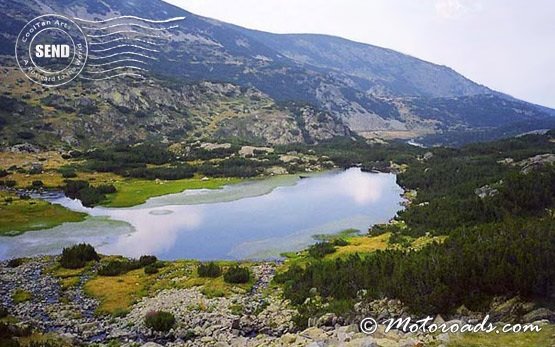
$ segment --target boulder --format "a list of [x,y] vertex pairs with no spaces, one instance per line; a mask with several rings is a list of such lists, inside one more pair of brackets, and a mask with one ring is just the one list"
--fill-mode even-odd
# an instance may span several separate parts
[[522,322],[527,323],[532,323],[538,321],[544,320],[548,320],[552,322],[555,322],[555,312],[552,311],[546,308],[539,308],[537,309],[532,311],[526,314],[522,317]]
[[316,326],[320,327],[324,326],[329,327],[334,327],[337,322],[337,317],[335,314],[331,313],[326,313],[317,320]]
[[321,329],[316,327],[312,327],[305,330],[301,333],[301,335],[315,341],[323,341],[327,339],[328,337],[326,333]]

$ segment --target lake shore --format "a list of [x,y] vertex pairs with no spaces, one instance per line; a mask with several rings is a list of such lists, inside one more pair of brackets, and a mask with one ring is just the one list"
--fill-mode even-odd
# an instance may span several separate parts
[[187,190],[180,193],[151,198],[144,204],[130,208],[84,207],[79,201],[55,195],[46,198],[50,203],[60,205],[69,210],[88,215],[87,220],[79,223],[68,223],[52,229],[28,232],[15,238],[3,238],[0,247],[0,257],[5,258],[43,254],[56,254],[65,246],[80,242],[90,243],[106,254],[121,254],[132,257],[137,257],[143,254],[154,254],[165,260],[185,258],[193,258],[203,260],[228,259],[278,259],[283,252],[300,250],[315,242],[311,235],[318,234],[331,234],[350,228],[365,230],[372,225],[389,221],[402,206],[400,206],[402,189],[396,185],[394,174],[363,173],[360,169],[350,169],[345,171],[331,171],[309,174],[307,179],[301,179],[296,175],[275,176],[271,178],[250,180],[216,189]]

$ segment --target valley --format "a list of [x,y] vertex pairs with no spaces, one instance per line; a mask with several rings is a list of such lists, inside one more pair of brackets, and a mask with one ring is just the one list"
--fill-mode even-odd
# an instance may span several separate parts
[[[555,328],[555,110],[516,98],[471,80],[455,70],[390,49],[322,34],[273,34],[201,16],[160,0],[0,0],[0,347],[318,346],[381,347],[554,346]],[[18,45],[19,32],[45,13],[74,23],[83,69],[67,84],[53,88],[32,82],[20,64],[20,55],[36,51]],[[386,319],[427,318],[452,330],[488,320],[496,325],[538,330],[514,333],[485,333],[385,330]],[[411,16],[435,10],[431,4],[419,5]],[[368,317],[380,323],[374,334],[366,332]],[[454,25],[462,18],[442,18],[435,24]],[[503,68],[492,59],[471,63]],[[67,62],[59,56],[50,67],[62,67]],[[458,28],[461,38],[474,32]],[[60,38],[40,45],[62,44]],[[506,74],[525,74],[511,68]],[[507,6],[494,17],[501,18]]]
[[[374,144],[348,139],[313,146],[299,145],[274,149],[278,153],[285,150],[287,158],[308,156],[332,162],[339,167],[350,168],[356,163],[367,170],[395,170],[396,180],[405,190],[405,206],[390,223],[378,224],[361,233],[336,226],[325,233],[315,231],[308,234],[316,243],[301,251],[282,252],[282,261],[218,261],[219,270],[211,277],[199,276],[201,263],[197,260],[156,260],[155,266],[141,264],[151,258],[142,256],[155,249],[138,247],[154,243],[143,239],[135,247],[134,259],[107,255],[80,264],[78,270],[65,269],[59,256],[33,257],[2,262],[3,279],[14,275],[21,280],[2,283],[2,301],[14,319],[56,333],[47,338],[61,346],[85,341],[121,345],[140,345],[152,340],[163,345],[245,344],[250,345],[304,345],[316,343],[356,345],[368,341],[384,347],[396,343],[456,346],[468,344],[495,345],[492,336],[471,334],[428,334],[408,335],[400,331],[380,332],[371,337],[361,334],[356,324],[363,317],[431,313],[448,322],[478,320],[488,313],[495,322],[541,324],[542,332],[519,335],[519,339],[503,338],[508,346],[519,346],[525,343],[548,347],[553,335],[553,307],[543,290],[550,290],[553,266],[546,265],[553,260],[552,237],[553,172],[552,159],[554,142],[552,132],[464,147],[460,149],[438,148],[429,149],[400,144]],[[293,188],[295,179],[275,175],[278,185],[257,186],[269,180],[255,178],[201,194],[186,193],[149,199],[145,206],[159,212],[145,219],[164,218],[168,203],[193,207],[223,199],[235,203]],[[145,328],[145,316],[154,311],[169,311],[176,319],[170,334]],[[229,283],[224,274],[237,265],[251,270],[245,286]],[[52,290],[53,299],[44,299],[45,292],[34,287],[26,277],[38,275]],[[505,264],[480,281],[471,276],[483,269],[482,262]],[[329,174],[319,173],[312,177],[300,180],[297,185],[328,179]],[[504,263],[506,251],[516,257],[520,272]],[[68,305],[67,296],[83,300],[85,311]],[[433,269],[425,261],[439,257],[445,266]],[[106,235],[106,227],[115,230],[120,227],[101,224],[98,235]],[[125,156],[137,160],[142,149],[138,148]],[[419,294],[417,290],[434,290],[431,296]],[[96,166],[105,153],[93,155]],[[376,265],[388,261],[391,271]],[[368,186],[361,191],[376,192],[376,186]],[[334,177],[361,172],[352,169]],[[211,250],[220,242],[206,241]],[[85,163],[91,160],[86,153],[79,160]],[[363,185],[349,183],[357,192]],[[364,201],[364,195],[355,195],[355,201]],[[528,238],[522,239],[518,236],[524,229]],[[46,316],[33,316],[41,308]],[[104,239],[105,245],[115,245],[113,240]],[[456,270],[475,266],[470,272]],[[454,289],[460,292],[455,296],[448,296]],[[411,275],[402,274],[403,269],[411,270]],[[208,154],[196,151],[197,158]],[[354,267],[360,276],[352,277]],[[412,286],[413,281],[420,281],[419,287]],[[331,182],[323,185],[343,187]],[[123,228],[121,236],[130,233]]]

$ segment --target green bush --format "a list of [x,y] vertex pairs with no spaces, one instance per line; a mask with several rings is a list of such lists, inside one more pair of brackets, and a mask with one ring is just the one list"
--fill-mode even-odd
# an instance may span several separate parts
[[141,267],[142,267],[156,264],[158,260],[156,256],[148,255],[144,255],[139,258],[139,261]]
[[64,178],[73,178],[77,177],[77,174],[75,168],[65,166],[67,167],[62,167],[58,169],[58,171],[62,176]]
[[321,242],[315,244],[311,246],[308,250],[309,255],[314,258],[322,258],[326,256],[327,254],[331,254],[335,252],[336,251],[334,245],[328,242]]
[[3,185],[9,188],[12,188],[16,186],[17,184],[18,183],[14,180],[5,180],[7,181],[3,181]]
[[9,313],[8,312],[6,308],[2,306],[0,306],[0,319],[7,317]]
[[4,169],[0,169],[0,178],[3,177],[5,177],[9,175],[9,172],[8,171]]
[[226,273],[224,275],[224,281],[228,283],[240,284],[249,282],[250,278],[250,273],[249,269],[241,267],[240,267],[236,265],[228,269]]
[[98,274],[102,276],[118,276],[126,273],[135,269],[138,269],[139,267],[137,262],[124,261],[118,260],[113,260],[103,266],[98,270]]
[[59,262],[63,268],[72,269],[76,269],[84,267],[88,261],[99,261],[100,257],[92,246],[88,244],[80,244],[68,248],[64,248]]
[[44,183],[40,180],[34,180],[32,183],[32,188],[36,189],[44,187]]
[[33,168],[29,169],[28,173],[31,175],[37,175],[42,173],[43,171],[41,167],[31,167]]
[[132,259],[130,260],[127,259],[123,260],[113,260],[103,266],[99,269],[98,274],[102,276],[118,276],[126,273],[130,271],[136,270],[145,267],[150,267],[149,270],[145,269],[145,273],[149,273],[147,271],[155,271],[152,269],[156,269],[156,272],[151,272],[154,273],[158,272],[158,268],[162,267],[163,265],[157,263],[157,258],[154,256],[147,255],[145,256],[141,256],[139,260]]
[[111,194],[116,192],[117,191],[114,185],[110,184],[105,184],[101,185],[100,184],[97,188],[96,186],[97,191],[101,193],[102,194]]
[[18,267],[23,264],[23,259],[21,258],[13,258],[8,261],[7,266],[11,268],[15,268]]
[[146,314],[145,321],[145,325],[149,328],[153,330],[162,332],[166,332],[170,330],[174,327],[175,323],[175,317],[171,313],[163,311],[152,311]]
[[151,264],[146,266],[145,266],[144,270],[145,274],[149,275],[151,274],[155,274],[159,272],[158,266],[155,265],[157,264]]
[[93,207],[101,202],[106,199],[105,194],[108,194],[116,192],[116,188],[112,185],[101,185],[97,187],[90,186],[88,182],[80,180],[70,180],[66,182],[64,189],[65,195],[72,199],[79,199],[85,207]]
[[333,245],[336,246],[345,246],[349,245],[349,242],[344,239],[340,238],[339,239],[335,239],[333,242]]
[[204,277],[215,278],[221,276],[222,272],[222,268],[213,262],[211,262],[206,264],[202,263],[198,265],[197,272],[199,276],[200,277]]

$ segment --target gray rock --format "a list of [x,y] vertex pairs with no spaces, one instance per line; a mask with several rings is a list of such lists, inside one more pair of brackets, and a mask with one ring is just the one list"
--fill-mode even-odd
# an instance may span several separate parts
[[552,311],[546,308],[539,308],[526,314],[522,317],[522,321],[525,323],[531,323],[537,321],[544,320],[548,320],[552,322],[555,322],[555,312]]
[[335,314],[331,313],[327,313],[319,318],[316,324],[316,326],[320,327],[324,326],[329,327],[335,326],[335,325],[337,321],[337,317]]

